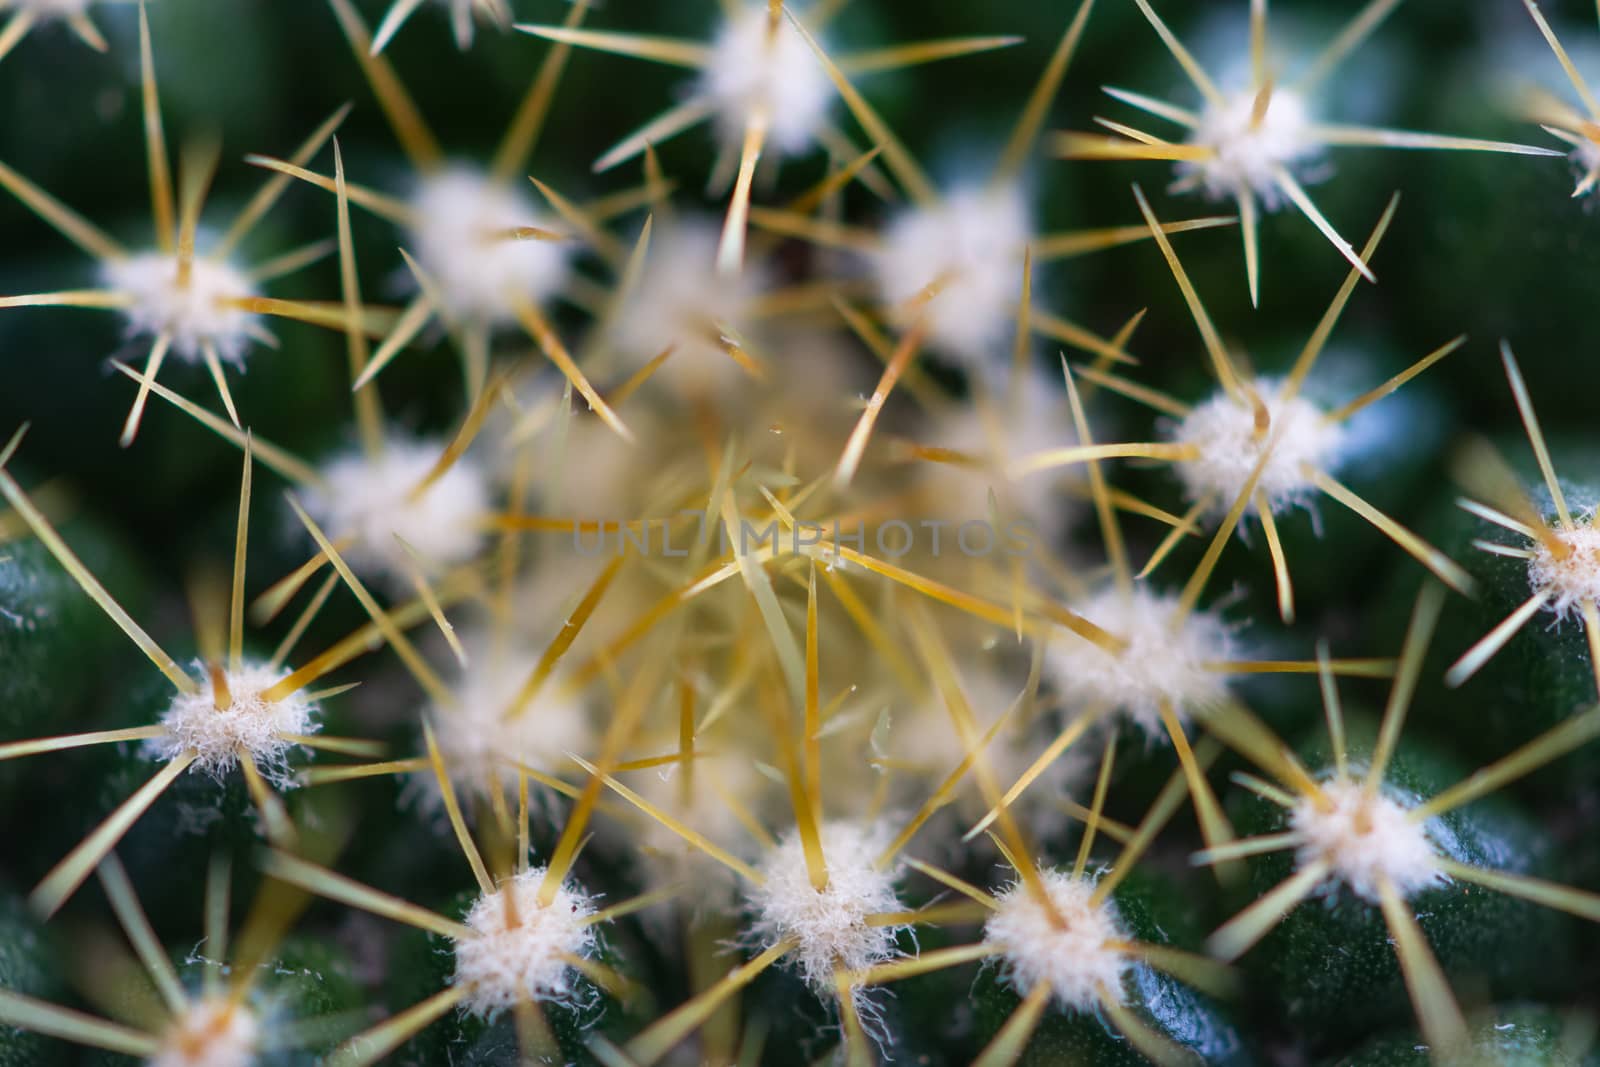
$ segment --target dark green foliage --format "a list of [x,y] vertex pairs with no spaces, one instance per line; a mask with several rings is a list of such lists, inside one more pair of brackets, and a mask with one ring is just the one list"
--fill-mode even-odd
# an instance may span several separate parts
[[[29,913],[23,898],[6,888],[0,888],[0,989],[43,1000],[50,1000],[60,996],[64,988],[57,955],[59,948],[53,942],[52,936]],[[39,1067],[62,1062],[69,1053],[67,1046],[55,1040],[0,1024],[0,1067]]]
[[[110,683],[135,654],[123,635],[59,565],[43,544],[29,536],[0,542],[0,684],[0,742],[72,731],[93,698],[104,695]],[[143,567],[122,541],[76,503],[70,518],[60,523],[60,533],[83,561],[130,611],[143,609],[150,601]]]

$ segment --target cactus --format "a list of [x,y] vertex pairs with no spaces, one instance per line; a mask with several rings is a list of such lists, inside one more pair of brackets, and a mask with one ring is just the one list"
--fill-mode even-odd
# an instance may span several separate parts
[[[1600,582],[1583,353],[1600,340],[1592,316],[1560,306],[1582,269],[1600,158],[1588,32],[1530,0],[1231,3],[1205,12],[1155,0],[964,5],[886,0],[597,5],[588,0],[11,0],[0,21],[0,226],[0,1066],[143,1062],[162,1067],[396,1063],[1559,1064],[1595,1059],[1596,1006],[1584,969],[1600,918],[1592,775],[1600,723]],[[1474,257],[1441,253],[1492,232],[1512,239]]]

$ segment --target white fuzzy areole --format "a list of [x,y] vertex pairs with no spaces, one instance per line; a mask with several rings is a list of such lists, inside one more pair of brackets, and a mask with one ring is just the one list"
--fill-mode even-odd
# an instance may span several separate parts
[[715,269],[721,224],[702,218],[689,218],[655,229],[638,284],[628,298],[625,313],[618,317],[613,337],[615,345],[633,364],[641,366],[672,344],[674,352],[652,377],[682,391],[698,391],[749,379],[746,371],[718,345],[718,324],[739,331],[756,294],[766,286],[766,272],[753,262],[732,278]]
[[1584,602],[1600,600],[1600,529],[1594,525],[1594,515],[1575,520],[1573,530],[1552,527],[1555,538],[1570,550],[1566,558],[1558,560],[1543,541],[1535,540],[1531,547],[1535,557],[1527,564],[1531,592],[1551,595],[1546,608],[1562,619],[1576,616]]
[[1205,663],[1236,658],[1230,626],[1215,613],[1192,610],[1176,630],[1171,624],[1178,605],[1178,597],[1156,594],[1139,584],[1127,595],[1112,587],[1073,607],[1079,614],[1129,644],[1116,655],[1073,635],[1053,640],[1046,651],[1045,668],[1057,689],[1077,708],[1107,707],[1119,712],[1152,737],[1167,736],[1159,714],[1162,701],[1169,702],[1181,722],[1194,711],[1220,699],[1227,693],[1226,675],[1206,668]]
[[[476,1016],[491,1016],[527,1000],[570,1002],[577,991],[575,984],[577,973],[565,957],[592,958],[598,946],[596,926],[585,921],[596,912],[592,896],[570,882],[563,883],[547,906],[538,901],[546,868],[532,868],[503,883],[494,894],[478,897],[464,921],[478,935],[454,941],[455,968],[452,983],[468,990],[462,1008]],[[516,922],[511,926],[507,911],[508,894]]]
[[422,177],[409,205],[417,222],[411,232],[412,250],[421,268],[437,286],[448,318],[500,327],[514,322],[517,299],[539,307],[548,301],[567,279],[573,245],[569,242],[513,237],[508,232],[521,226],[560,230],[559,222],[541,213],[520,187],[497,182],[471,167],[453,166]]
[[1292,172],[1317,158],[1322,148],[1313,136],[1312,123],[1305,98],[1290,89],[1275,88],[1260,124],[1253,122],[1256,93],[1244,91],[1227,94],[1222,105],[1208,104],[1201,114],[1199,123],[1187,141],[1215,149],[1215,157],[1176,164],[1180,179],[1197,176],[1206,195],[1213,199],[1232,199],[1245,194],[1254,195],[1267,210],[1276,210],[1285,200],[1274,173],[1281,167]]
[[292,784],[287,760],[294,743],[283,739],[283,735],[308,735],[321,728],[315,719],[316,706],[305,698],[303,690],[271,703],[261,694],[289,674],[288,669],[245,663],[237,670],[224,671],[230,702],[223,710],[216,707],[213,681],[203,664],[196,663],[195,673],[198,687],[194,693],[178,693],[159,719],[166,732],[145,742],[145,753],[151,758],[168,762],[187,750],[198,754],[191,767],[220,779],[237,765],[241,750],[247,752],[264,777],[283,788]]
[[1041,982],[1048,982],[1055,1002],[1067,1011],[1094,1011],[1106,995],[1119,1003],[1123,998],[1122,979],[1132,962],[1110,945],[1128,940],[1112,903],[1096,904],[1092,901],[1095,880],[1048,868],[1038,874],[1061,922],[1057,923],[1026,886],[1018,881],[995,896],[999,907],[985,923],[984,938],[999,947],[1005,972],[1018,992],[1025,995]]
[[547,678],[521,715],[511,715],[512,706],[541,658],[535,651],[491,649],[488,637],[466,640],[470,664],[455,691],[458,703],[454,708],[432,708],[429,718],[456,789],[487,798],[498,784],[515,795],[517,777],[512,762],[551,773],[569,768],[566,752],[590,752],[593,734],[582,699],[566,694],[560,674]]
[[764,948],[791,937],[799,943],[787,958],[799,969],[803,980],[821,996],[835,990],[834,969],[861,970],[894,957],[896,936],[902,926],[868,926],[868,915],[905,911],[894,887],[900,871],[895,863],[881,870],[875,866],[877,858],[893,838],[888,825],[835,821],[822,825],[821,842],[828,875],[828,887],[820,892],[812,886],[798,832],[792,829],[768,852],[760,865],[764,883],[746,888],[747,901],[755,914],[753,933]]
[[1376,904],[1379,900],[1378,883],[1386,877],[1405,899],[1444,880],[1435,850],[1422,823],[1408,817],[1408,808],[1380,790],[1376,797],[1368,798],[1363,783],[1348,779],[1324,782],[1321,789],[1332,807],[1321,811],[1310,798],[1301,799],[1291,813],[1291,827],[1307,839],[1297,852],[1297,863],[1302,868],[1317,861],[1329,864],[1335,877],[1363,899]]
[[1227,512],[1242,491],[1269,440],[1276,434],[1276,445],[1261,474],[1245,514],[1257,513],[1256,496],[1264,496],[1273,515],[1308,503],[1318,490],[1302,469],[1303,464],[1333,474],[1339,466],[1348,435],[1342,424],[1325,419],[1323,410],[1300,394],[1284,403],[1282,379],[1258,379],[1249,385],[1268,413],[1270,425],[1258,430],[1254,403],[1220,389],[1181,420],[1171,434],[1173,442],[1196,446],[1200,456],[1173,465],[1190,502],[1210,498],[1213,512]]
[[696,94],[710,99],[717,135],[726,144],[740,146],[752,113],[766,109],[770,122],[766,144],[769,152],[786,155],[807,150],[826,123],[834,91],[825,69],[787,18],[779,17],[776,36],[769,40],[768,4],[751,3],[722,25],[711,45],[711,55],[698,80]]
[[171,1022],[161,1036],[159,1051],[147,1063],[147,1067],[249,1067],[256,1062],[257,1045],[261,1035],[259,1022],[249,1010],[242,1006],[229,1004],[227,998],[215,997],[192,1002]]
[[972,365],[1008,357],[1021,293],[1024,250],[1033,235],[1031,216],[1021,187],[1011,184],[997,188],[975,185],[957,187],[933,206],[912,208],[891,222],[873,259],[873,270],[881,298],[894,308],[906,304],[938,281],[938,290],[921,309],[930,344]]
[[255,314],[219,304],[221,299],[254,297],[260,294],[247,275],[224,261],[198,257],[193,260],[188,286],[179,287],[177,253],[147,252],[102,262],[102,280],[108,289],[131,294],[133,302],[124,312],[130,332],[137,335],[170,335],[172,354],[193,363],[202,360],[205,346],[212,345],[220,358],[241,366],[259,319]]
[[[1575,173],[1580,181],[1600,166],[1600,147],[1586,137],[1580,137],[1579,141],[1568,154],[1568,158],[1571,162]],[[1588,192],[1592,194],[1595,190],[1591,188]]]
[[437,462],[446,447],[443,443],[390,436],[376,460],[358,450],[340,454],[320,468],[327,486],[307,492],[307,509],[331,539],[353,538],[353,544],[341,552],[351,567],[364,575],[382,577],[392,588],[409,588],[417,565],[396,539],[397,534],[419,554],[425,573],[435,573],[476,556],[486,536],[477,526],[491,507],[488,476],[471,456],[462,456],[416,500],[411,495]]

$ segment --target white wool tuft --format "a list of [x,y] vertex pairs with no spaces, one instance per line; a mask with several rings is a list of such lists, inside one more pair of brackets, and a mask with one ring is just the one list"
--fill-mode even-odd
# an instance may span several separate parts
[[439,288],[446,317],[494,326],[514,323],[516,299],[541,307],[566,281],[573,244],[512,236],[507,232],[519,227],[560,228],[560,224],[536,210],[530,197],[516,187],[494,181],[470,167],[452,167],[424,177],[409,203],[417,223],[410,234],[417,263]]
[[326,487],[307,492],[306,508],[331,539],[353,538],[353,544],[341,552],[353,569],[367,576],[381,576],[394,588],[409,588],[416,564],[396,539],[396,534],[420,555],[425,572],[436,572],[474,557],[486,537],[478,525],[490,508],[488,477],[472,457],[463,455],[417,499],[410,498],[444,452],[444,443],[390,436],[376,460],[359,450],[340,454],[321,468]]
[[752,262],[735,277],[727,277],[715,268],[721,224],[703,218],[684,219],[655,229],[637,286],[628,297],[625,313],[617,317],[613,340],[617,348],[635,364],[641,366],[672,344],[676,348],[652,378],[682,389],[696,390],[736,381],[749,381],[746,373],[719,344],[719,324],[739,331],[754,297],[766,284],[765,272]]
[[759,867],[765,881],[746,890],[748,902],[755,913],[753,932],[764,948],[791,937],[799,944],[788,956],[798,967],[805,982],[821,995],[834,990],[834,969],[861,970],[894,957],[896,936],[903,926],[873,926],[866,923],[868,915],[906,910],[896,894],[897,865],[878,870],[875,861],[893,837],[886,823],[862,824],[835,820],[821,826],[821,842],[828,875],[828,887],[820,892],[812,886],[798,832],[792,829],[766,856]]
[[714,109],[717,134],[726,145],[741,146],[750,116],[759,108],[769,109],[768,149],[775,154],[794,154],[808,149],[825,124],[835,90],[824,68],[788,19],[780,15],[776,36],[769,42],[768,4],[751,2],[721,27],[711,46],[711,55],[698,80],[697,94],[709,98]]
[[1534,557],[1527,565],[1532,592],[1552,595],[1547,608],[1562,619],[1575,615],[1584,601],[1600,600],[1600,529],[1594,525],[1594,518],[1592,514],[1576,522],[1571,530],[1553,528],[1554,537],[1571,551],[1566,558],[1558,560],[1544,542],[1536,540],[1532,546]]
[[190,1002],[170,1024],[162,1035],[158,1053],[147,1062],[147,1067],[249,1067],[256,1062],[257,1045],[262,1035],[258,1021],[248,1009],[231,1003],[223,996]]
[[1024,251],[1033,234],[1030,213],[1021,188],[1013,184],[995,190],[981,185],[959,186],[934,206],[909,210],[890,223],[873,265],[880,296],[890,306],[901,307],[938,281],[938,290],[922,308],[931,344],[973,365],[1008,356],[1021,292]]
[[1095,883],[1090,877],[1076,878],[1065,872],[1049,868],[1038,873],[1059,918],[1059,925],[1024,884],[1017,882],[996,895],[998,907],[985,924],[984,938],[999,947],[1006,975],[1019,992],[1025,995],[1041,982],[1048,982],[1057,1005],[1067,1011],[1095,1011],[1103,995],[1122,1001],[1122,978],[1131,965],[1127,956],[1110,946],[1129,939],[1120,927],[1113,903],[1095,904],[1092,899]]
[[260,294],[247,275],[225,262],[198,257],[193,260],[189,285],[178,286],[178,259],[176,253],[148,252],[103,262],[102,279],[108,289],[131,294],[133,302],[125,311],[130,331],[137,335],[170,335],[172,354],[191,362],[201,361],[205,346],[212,345],[220,358],[240,366],[259,320],[256,314],[218,304],[220,299],[254,297]]
[[291,784],[287,760],[294,743],[284,740],[283,735],[306,735],[318,730],[315,705],[304,698],[303,690],[272,703],[264,699],[262,693],[287,676],[290,671],[261,664],[243,664],[238,670],[224,671],[230,702],[224,709],[217,709],[212,679],[203,664],[196,664],[197,691],[177,694],[159,720],[166,732],[145,742],[148,757],[168,762],[189,749],[198,754],[192,767],[219,779],[237,765],[241,749],[247,753],[264,776],[283,788]]
[[[1568,154],[1574,173],[1580,181],[1600,166],[1600,146],[1586,138],[1582,138],[1579,142]],[[1591,187],[1589,194],[1595,192]]]
[[593,737],[582,699],[565,693],[560,674],[547,678],[524,711],[514,717],[509,712],[540,659],[536,652],[493,650],[487,637],[465,641],[470,663],[455,691],[459,703],[454,708],[432,708],[429,718],[456,789],[484,797],[490,796],[496,782],[515,796],[516,776],[512,761],[551,774],[570,767],[566,752],[588,752]]
[[1052,641],[1046,652],[1045,668],[1057,688],[1075,708],[1107,707],[1119,711],[1153,738],[1167,736],[1159,714],[1161,701],[1169,701],[1181,722],[1196,710],[1226,696],[1226,675],[1205,668],[1204,663],[1235,658],[1234,642],[1229,626],[1215,613],[1192,610],[1176,631],[1172,625],[1179,598],[1157,594],[1137,585],[1129,595],[1111,588],[1074,607],[1079,614],[1129,644],[1121,653],[1113,654],[1086,640],[1068,635]]
[[[538,901],[546,868],[531,868],[505,883],[493,894],[479,897],[468,912],[464,923],[478,934],[454,942],[455,966],[453,984],[467,988],[463,1008],[477,1017],[493,1015],[527,1000],[567,1002],[574,996],[576,971],[565,957],[591,958],[599,947],[596,926],[585,921],[596,912],[592,896],[570,883],[564,883],[546,907]],[[508,917],[508,894],[516,924]]]
[[1305,98],[1290,89],[1275,88],[1260,124],[1253,123],[1256,94],[1242,91],[1228,94],[1221,105],[1208,104],[1188,142],[1213,148],[1217,155],[1208,159],[1177,163],[1179,178],[1197,177],[1210,199],[1232,199],[1242,194],[1253,194],[1267,210],[1275,210],[1285,200],[1273,172],[1280,167],[1293,171],[1318,157],[1322,148],[1315,139]]
[[1291,814],[1291,827],[1307,839],[1297,852],[1297,862],[1301,868],[1315,862],[1329,863],[1336,878],[1365,900],[1377,903],[1379,881],[1386,876],[1404,899],[1445,880],[1437,864],[1437,855],[1422,823],[1408,817],[1408,807],[1381,792],[1374,798],[1367,797],[1364,784],[1353,780],[1336,780],[1323,783],[1323,792],[1332,808],[1321,811],[1310,797],[1300,800]]
[[[1250,385],[1269,415],[1270,425],[1258,432],[1254,404],[1220,389],[1181,420],[1171,435],[1176,443],[1194,445],[1200,452],[1197,458],[1176,463],[1174,468],[1191,503],[1209,497],[1214,511],[1225,512],[1237,499],[1267,443],[1276,433],[1277,443],[1256,484],[1256,494],[1264,495],[1273,514],[1307,503],[1317,490],[1302,470],[1302,464],[1331,472],[1340,462],[1348,436],[1343,425],[1325,419],[1323,410],[1300,394],[1284,403],[1282,379],[1259,379]],[[1257,511],[1254,495],[1244,514],[1253,515]]]

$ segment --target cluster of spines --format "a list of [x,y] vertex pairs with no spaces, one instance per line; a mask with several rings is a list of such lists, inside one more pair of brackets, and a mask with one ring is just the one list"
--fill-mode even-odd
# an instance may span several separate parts
[[[1187,795],[1217,866],[1272,848],[1295,849],[1297,874],[1218,930],[1208,947],[1231,961],[1306,896],[1339,883],[1382,910],[1431,1046],[1451,1055],[1466,1027],[1405,902],[1449,878],[1600,918],[1592,894],[1449,861],[1430,850],[1425,823],[1560,756],[1596,733],[1593,712],[1575,717],[1436,798],[1399,797],[1383,784],[1442,594],[1423,594],[1400,660],[1255,661],[1202,598],[1219,558],[1247,518],[1257,521],[1270,548],[1280,616],[1294,618],[1293,589],[1276,522],[1320,494],[1356,512],[1456,591],[1472,588],[1467,571],[1339,481],[1344,423],[1456,349],[1459,337],[1343,407],[1323,412],[1301,392],[1393,217],[1394,201],[1359,250],[1316,210],[1294,170],[1324,147],[1360,144],[1541,153],[1524,146],[1313,123],[1264,67],[1265,3],[1251,4],[1253,83],[1241,96],[1221,94],[1144,0],[1136,1],[1206,101],[1199,115],[1123,90],[1116,97],[1192,130],[1182,146],[1106,120],[1116,137],[1060,135],[1061,156],[1177,161],[1184,185],[1236,200],[1252,298],[1258,287],[1257,211],[1292,203],[1336,244],[1352,269],[1286,377],[1256,378],[1224,345],[1168,236],[1233,222],[1213,217],[1163,224],[1136,187],[1142,226],[1035,234],[1017,180],[1090,17],[1091,0],[1076,9],[987,186],[940,192],[852,82],[852,74],[1001,46],[1008,38],[928,42],[838,59],[819,40],[821,17],[753,4],[710,46],[582,29],[581,1],[563,27],[520,27],[555,42],[488,174],[453,172],[380,51],[417,5],[398,2],[374,39],[348,0],[330,2],[418,174],[420,192],[407,202],[350,182],[336,141],[331,176],[307,169],[344,117],[341,110],[289,159],[251,158],[276,174],[211,260],[196,256],[196,229],[217,156],[203,146],[184,153],[175,196],[159,118],[148,24],[140,22],[157,250],[133,255],[7,167],[0,182],[102,263],[105,288],[6,298],[3,304],[119,308],[152,344],[136,398],[123,438],[131,441],[150,394],[173,404],[246,452],[227,634],[196,625],[201,664],[186,672],[105,592],[14,478],[0,470],[6,500],[178,691],[168,712],[150,726],[4,744],[3,757],[139,739],[162,769],[44,879],[33,902],[50,914],[97,868],[137,950],[152,953],[112,852],[121,833],[187,769],[245,776],[273,850],[264,867],[273,878],[444,936],[458,947],[454,982],[429,1000],[341,1046],[341,1062],[371,1063],[456,1006],[481,1014],[564,1001],[579,975],[609,992],[629,980],[596,959],[592,926],[674,900],[676,883],[603,909],[569,877],[606,793],[739,881],[755,955],[631,1039],[621,1055],[638,1064],[658,1060],[766,967],[787,958],[838,1011],[849,1053],[870,1055],[873,985],[995,957],[1023,1004],[982,1056],[999,1063],[1020,1053],[1045,1007],[1101,1011],[1153,1061],[1182,1055],[1138,1015],[1119,979],[1137,961],[1215,990],[1230,983],[1215,961],[1124,936],[1110,896]],[[997,517],[1027,506],[1030,480],[1081,470],[1110,568],[1102,590],[1056,559],[971,567],[793,540],[747,546],[738,531],[750,519],[790,532],[860,513],[898,475],[876,425],[894,396],[929,388],[915,373],[924,346],[957,362],[1001,424],[974,444],[927,440],[903,451],[932,472],[979,471]],[[522,534],[636,531],[654,517],[535,513],[561,495],[561,475],[536,461],[590,428],[652,454],[619,463],[615,476],[635,503],[665,471],[730,543],[700,538],[657,601],[663,571],[630,583],[646,562],[622,555],[542,609],[562,622],[517,682],[473,689],[471,672],[519,641]],[[428,774],[480,892],[464,922],[401,901],[297,856],[297,826],[272,787],[391,774]],[[548,215],[514,189],[571,47],[594,47],[700,69],[697,92],[601,161],[645,157],[642,189],[583,206],[537,181]],[[1133,325],[1106,338],[1035,305],[1035,264],[1148,238],[1157,242],[1192,313],[1219,391],[1194,406],[1124,376]],[[347,339],[359,448],[318,466],[244,430],[223,370],[261,336],[261,314],[341,329]],[[1541,609],[1581,618],[1592,645],[1600,638],[1588,516],[1569,512],[1509,346],[1505,367],[1558,516],[1547,521],[1485,453],[1463,469],[1474,511],[1529,541],[1488,550],[1528,561],[1531,598],[1464,655],[1448,679],[1462,682]],[[613,338],[651,278],[653,230],[669,212],[654,143],[713,118],[729,154],[730,204],[718,239],[683,253],[705,303],[653,325],[660,348]],[[291,750],[388,755],[381,745],[317,733],[311,684],[382,640],[398,654],[431,703],[422,725],[424,755],[287,775]],[[329,572],[270,661],[243,657],[244,565],[253,461],[282,476],[316,554],[257,601],[255,620],[270,621],[324,568]],[[919,699],[955,737],[949,761],[905,816],[837,756],[868,721],[856,691]],[[378,406],[378,374],[437,318],[461,353],[470,406],[451,440],[422,444],[393,435]],[[885,365],[863,409],[854,412],[752,335],[762,304],[811,312],[831,304]],[[1239,701],[1230,674],[1319,673],[1336,760],[1331,776],[1300,765]],[[1037,860],[1019,798],[1081,740],[1103,743],[1071,871]],[[1120,727],[1171,743],[1174,777],[1111,865],[1091,869]],[[760,777],[788,794],[788,833],[770,831],[773,804],[722,795],[755,846],[687,819],[721,741],[749,745],[740,730],[774,740]],[[994,893],[904,852],[966,782],[976,782],[984,813],[965,839],[989,829],[1015,880]],[[225,255],[293,178],[334,193],[337,233],[244,274]],[[821,294],[749,286],[768,233],[863,254],[878,307],[866,315],[843,285]],[[417,295],[400,310],[364,305],[350,229],[352,203],[404,228]],[[1291,829],[1269,840],[1234,840],[1207,776],[1215,737],[1279,783],[1249,782],[1285,805]],[[1013,446],[1006,421],[1041,384],[1023,372],[1035,333],[1093,355],[1091,364],[1063,367],[1067,408],[1055,447]],[[567,241],[611,264],[619,277],[591,344],[570,353],[543,306],[569,289]],[[1005,713],[972,707],[967,650],[999,631],[1044,646]],[[1347,767],[1333,675],[1396,676],[1377,747],[1365,769]],[[835,156],[826,179],[781,208],[750,203],[767,142],[786,155],[821,141]],[[1177,420],[1169,441],[1097,443],[1083,405],[1091,389],[1121,393]],[[161,1044],[5,995],[0,1018],[160,1061]],[[820,212],[851,182],[884,183],[880,162],[914,205],[880,235]],[[1062,703],[1060,732],[1006,783],[990,743],[1010,718],[1039,717],[1041,685]],[[296,640],[341,584],[372,621],[293,672],[283,665]],[[1189,510],[1175,515],[1110,486],[1104,465],[1122,457],[1175,464]],[[259,296],[258,282],[336,250],[342,270],[338,300],[296,303]],[[524,332],[564,378],[530,404],[493,341],[509,327]],[[206,365],[229,418],[220,418],[155,380],[168,351]],[[514,724],[543,713],[586,720],[586,752],[533,752]],[[1148,577],[1177,544],[1213,524],[1207,552],[1175,597],[1153,593]],[[921,923],[971,924],[985,931],[975,943],[902,958],[894,934]],[[1325,76],[1395,5],[1375,0],[1311,67],[1296,95]],[[570,796],[549,858],[530,865],[533,792]],[[1135,575],[1117,511],[1157,519],[1171,531]],[[429,621],[470,674],[452,687],[407,631]],[[906,907],[897,883],[911,868],[968,902]],[[446,614],[481,610],[490,648],[468,652]],[[872,143],[859,151],[825,116],[836,90]],[[644,204],[653,210],[631,247],[606,229],[608,219]],[[627,594],[615,626],[566,662],[593,619]],[[849,628],[871,655],[821,651],[828,631]],[[446,731],[489,729],[504,745],[462,745]],[[654,391],[676,420],[629,416]],[[654,800],[625,779],[674,771]],[[694,357],[716,370],[682,377],[659,372]],[[457,38],[468,38],[473,4],[455,4]],[[791,439],[774,450],[758,433],[778,424]],[[671,744],[642,756],[665,717]],[[1588,91],[1530,3],[1581,95]],[[205,1033],[254,1040],[212,1020]],[[206,1004],[173,999],[175,1019]]]

